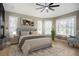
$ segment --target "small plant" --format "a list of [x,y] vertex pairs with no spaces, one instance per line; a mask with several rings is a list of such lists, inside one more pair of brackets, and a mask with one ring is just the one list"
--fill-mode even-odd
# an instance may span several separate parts
[[54,41],[55,35],[56,34],[54,28],[52,28],[51,35],[53,41]]

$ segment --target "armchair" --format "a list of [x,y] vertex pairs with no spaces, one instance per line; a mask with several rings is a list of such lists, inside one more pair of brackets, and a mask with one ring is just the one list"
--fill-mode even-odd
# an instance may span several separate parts
[[67,39],[68,41],[69,46],[76,47],[78,48],[79,46],[79,34],[75,35],[77,36],[71,36]]

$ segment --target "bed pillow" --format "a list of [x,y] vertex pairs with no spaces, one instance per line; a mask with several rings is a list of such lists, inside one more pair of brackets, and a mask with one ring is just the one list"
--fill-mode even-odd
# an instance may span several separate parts
[[21,31],[21,36],[29,35],[29,32],[25,31]]

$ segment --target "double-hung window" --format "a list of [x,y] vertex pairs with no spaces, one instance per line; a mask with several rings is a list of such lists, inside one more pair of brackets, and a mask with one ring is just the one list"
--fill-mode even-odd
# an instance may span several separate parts
[[37,31],[39,34],[50,35],[51,34],[52,26],[52,20],[38,20],[37,23]]
[[42,34],[42,20],[38,20],[37,23],[37,32],[40,34]]
[[52,21],[51,20],[48,20],[44,21],[44,34],[49,35],[51,35],[52,25]]
[[76,17],[74,16],[70,17],[62,18],[56,20],[56,34],[59,35],[63,35],[70,36],[68,35],[75,36],[76,32]]
[[18,18],[13,16],[9,16],[9,36],[12,37],[14,37],[12,36],[17,34],[17,22]]

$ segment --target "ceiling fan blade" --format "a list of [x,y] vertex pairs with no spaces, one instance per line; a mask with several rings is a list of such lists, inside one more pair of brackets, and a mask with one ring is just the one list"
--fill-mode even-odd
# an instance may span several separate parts
[[59,7],[61,5],[54,5],[52,6],[48,6],[51,7]]
[[41,8],[35,8],[37,9],[41,9],[45,7],[39,7]]
[[49,9],[53,11],[55,10],[51,8],[50,8]]
[[45,8],[44,8],[40,11],[43,12]]
[[38,3],[35,4],[39,6],[45,6]]
[[50,6],[55,3],[50,3],[49,6]]
[[48,8],[46,11],[48,12]]

